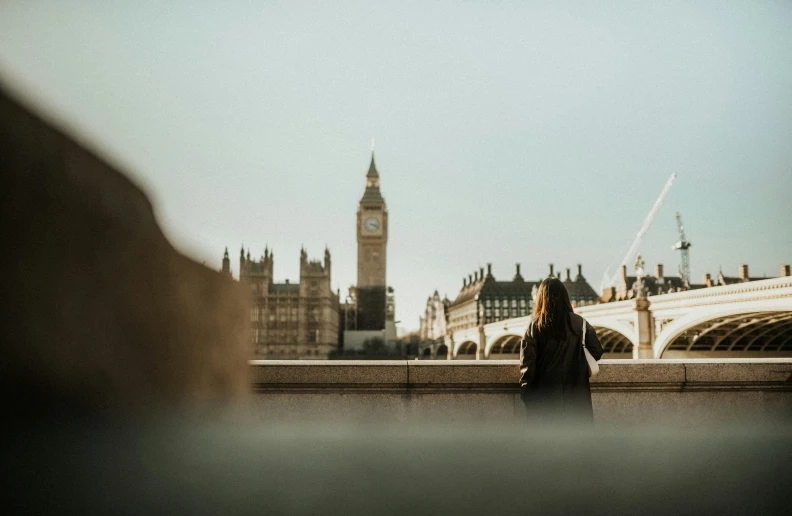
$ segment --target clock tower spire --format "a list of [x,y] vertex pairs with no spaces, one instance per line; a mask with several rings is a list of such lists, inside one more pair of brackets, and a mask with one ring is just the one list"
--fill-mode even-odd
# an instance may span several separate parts
[[366,176],[366,187],[363,195],[359,203],[357,214],[358,270],[357,288],[376,287],[386,288],[386,249],[388,233],[388,215],[386,205],[380,190],[380,177],[376,167],[372,145],[371,161]]

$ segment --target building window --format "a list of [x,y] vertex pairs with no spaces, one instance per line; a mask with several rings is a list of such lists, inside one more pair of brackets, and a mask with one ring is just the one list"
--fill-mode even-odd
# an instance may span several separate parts
[[491,307],[491,301],[488,297],[486,300],[485,298],[485,305],[487,308]]
[[494,299],[494,306],[495,308],[499,308],[500,306],[500,302],[498,298]]
[[252,307],[250,310],[250,321],[253,322],[258,321],[259,309],[258,307]]
[[308,335],[308,342],[317,342],[317,331],[315,330],[309,330]]

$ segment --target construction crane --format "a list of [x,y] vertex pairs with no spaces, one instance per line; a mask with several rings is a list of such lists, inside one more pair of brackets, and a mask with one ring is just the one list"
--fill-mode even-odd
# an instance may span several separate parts
[[[644,238],[646,233],[653,221],[657,212],[661,206],[671,187],[676,177],[676,173],[672,173],[643,223],[630,247],[621,262],[619,267],[633,261]],[[601,285],[601,290],[606,287],[615,286],[619,277],[620,271],[617,269],[613,276],[609,276],[607,269],[604,275]]]
[[690,274],[689,249],[692,244],[686,239],[684,228],[680,213],[676,211],[675,218],[677,223],[680,240],[672,247],[672,249],[681,251],[681,263],[679,269],[679,273],[686,288],[690,286]]

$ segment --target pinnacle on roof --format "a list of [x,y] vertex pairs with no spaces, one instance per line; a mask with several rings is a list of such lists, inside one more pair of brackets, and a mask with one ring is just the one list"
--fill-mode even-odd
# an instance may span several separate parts
[[378,178],[379,176],[376,168],[374,156],[374,151],[372,150],[371,160],[369,169],[367,174],[366,177],[369,178],[375,177]]
[[524,281],[524,279],[521,275],[520,270],[520,265],[518,262],[516,265],[516,273],[512,281],[515,282],[521,281],[520,282]]
[[366,188],[360,202],[384,204],[384,200],[382,197],[379,186],[379,177],[374,158],[373,148],[372,150],[372,155],[369,170],[366,176]]

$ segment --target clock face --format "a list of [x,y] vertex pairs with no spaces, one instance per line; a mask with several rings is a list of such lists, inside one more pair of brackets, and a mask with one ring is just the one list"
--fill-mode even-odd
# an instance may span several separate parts
[[364,229],[368,232],[376,232],[380,227],[380,222],[378,218],[374,217],[368,217],[364,222]]

